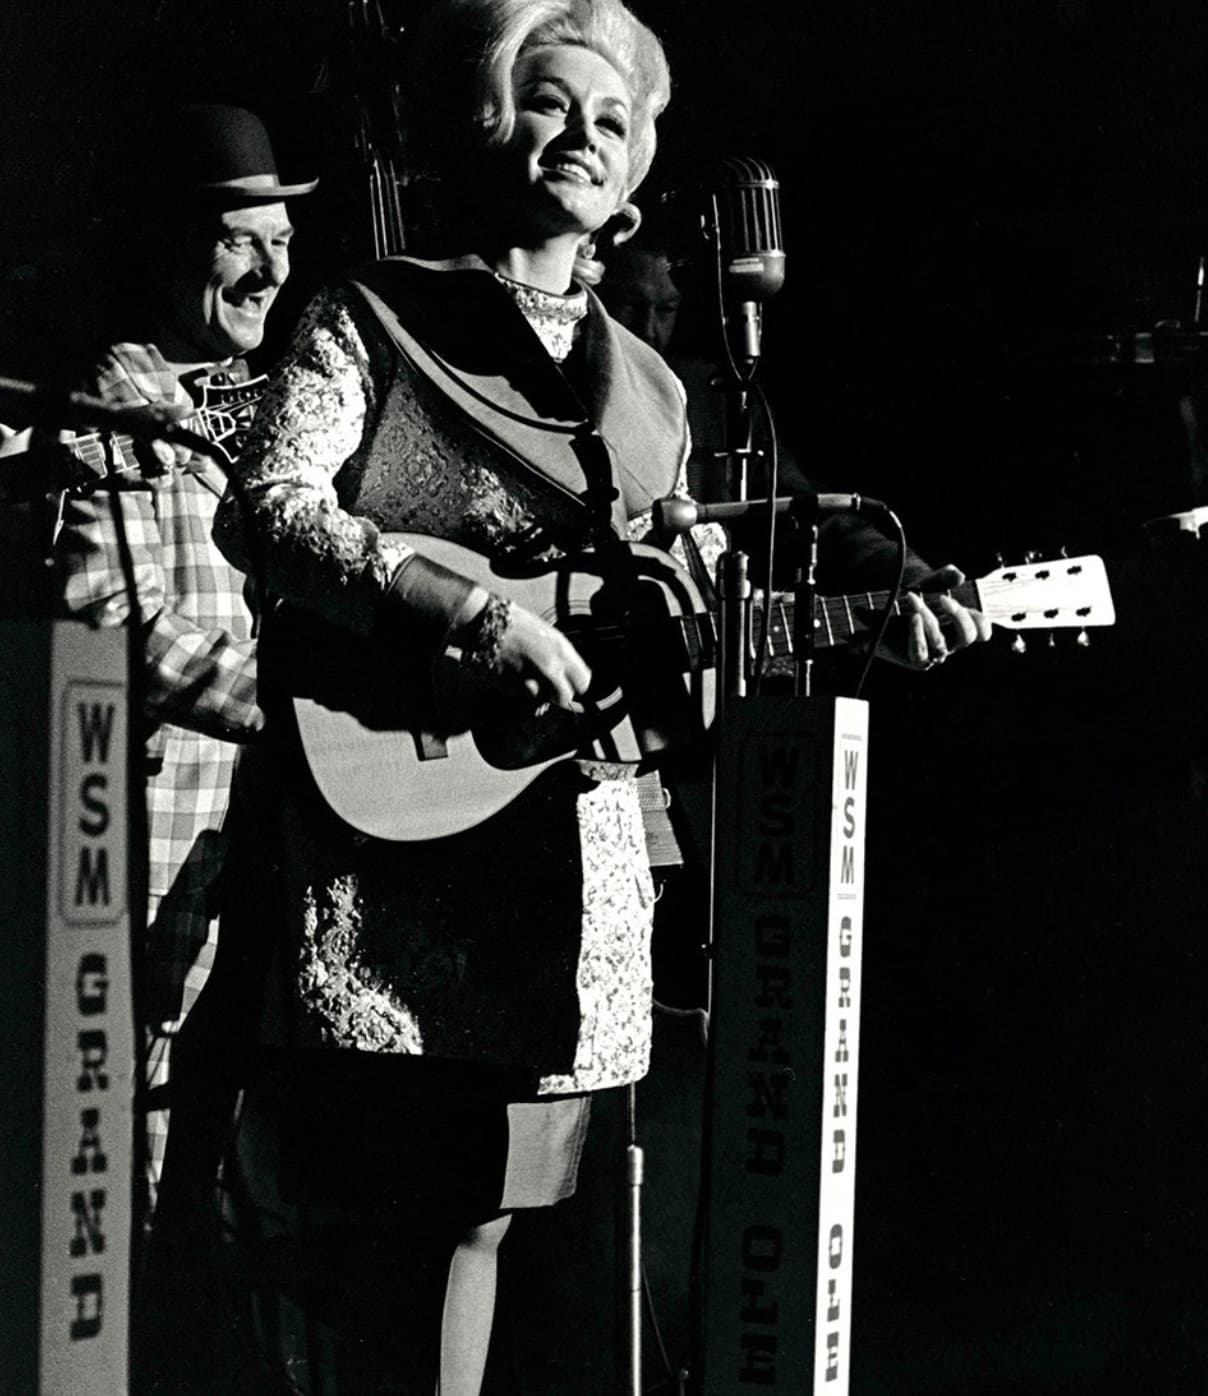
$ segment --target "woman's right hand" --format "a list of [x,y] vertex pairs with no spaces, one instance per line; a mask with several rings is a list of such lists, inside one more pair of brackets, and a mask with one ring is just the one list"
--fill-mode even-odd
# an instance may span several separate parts
[[[513,602],[504,603],[477,585],[466,599],[455,626],[448,635],[449,643],[465,650],[469,661],[479,670],[498,679],[503,690],[526,695],[536,704],[551,703],[570,710],[576,698],[586,693],[591,683],[591,670],[569,639],[537,614]],[[484,638],[482,631],[488,626],[494,632]],[[494,614],[485,616],[489,605]]]

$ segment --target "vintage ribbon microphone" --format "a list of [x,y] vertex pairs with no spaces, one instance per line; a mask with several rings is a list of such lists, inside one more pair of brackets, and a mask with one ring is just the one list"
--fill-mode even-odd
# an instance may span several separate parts
[[[779,182],[766,162],[750,156],[723,155],[716,161],[709,180],[704,215],[704,231],[713,254],[716,305],[728,381],[726,446],[729,494],[732,499],[748,499],[750,465],[755,453],[752,396],[761,401],[773,444],[775,437],[765,399],[755,382],[762,349],[763,305],[783,288],[785,269]],[[777,494],[777,459],[773,445],[765,493],[772,498]],[[773,522],[769,520],[769,550],[773,536]]]
[[785,273],[779,182],[766,162],[752,157],[726,155],[719,159],[711,184],[708,233],[716,252],[719,298],[729,333],[727,341],[736,375],[745,381],[752,377],[761,354],[762,305],[782,289]]
[[[753,399],[759,403],[767,429],[768,467],[763,492],[770,500],[778,495],[778,448],[772,413],[756,377],[762,350],[763,307],[784,285],[785,267],[779,181],[766,161],[749,156],[721,155],[711,171],[704,217],[705,234],[713,253],[716,305],[727,371],[726,450],[729,499],[747,501],[751,465],[756,456]],[[746,687],[743,648],[735,639],[746,627],[741,613],[747,610],[749,591],[745,554],[731,552],[723,558],[719,589],[722,615],[722,696],[743,696]],[[767,593],[771,595],[776,521],[769,511],[767,522]],[[812,614],[812,598],[798,598],[806,603],[806,615]],[[812,584],[814,568],[805,569]]]

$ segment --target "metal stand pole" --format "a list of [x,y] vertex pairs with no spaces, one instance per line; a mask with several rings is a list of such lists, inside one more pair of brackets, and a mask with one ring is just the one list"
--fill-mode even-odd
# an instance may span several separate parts
[[636,1086],[631,1083],[625,1090],[625,1138],[621,1155],[618,1184],[616,1241],[618,1258],[618,1337],[621,1349],[619,1390],[623,1396],[642,1396],[642,1303],[643,1297],[641,1231],[641,1191],[644,1180],[644,1151],[637,1142],[636,1119]]
[[794,499],[791,513],[799,532],[798,563],[795,583],[793,652],[794,658],[794,696],[800,698],[812,697],[815,648],[814,612],[817,593],[816,580],[819,538],[819,523],[817,501],[807,496]]

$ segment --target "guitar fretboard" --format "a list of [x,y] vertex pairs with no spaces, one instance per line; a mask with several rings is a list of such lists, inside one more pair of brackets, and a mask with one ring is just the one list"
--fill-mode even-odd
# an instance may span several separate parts
[[[103,433],[98,432],[83,436],[75,436],[69,444],[72,454],[84,465],[97,474],[103,474],[109,469],[109,454]],[[133,438],[128,435],[113,435],[112,440],[112,450],[115,466],[119,469],[133,465]],[[77,487],[85,482],[79,480]]]
[[[843,644],[872,629],[890,599],[889,590],[845,595],[815,597],[812,646],[821,649]],[[751,652],[757,652],[765,623],[767,628],[767,649],[769,657],[792,657],[797,651],[796,604],[791,594],[777,592],[766,605],[759,595],[752,601]],[[711,612],[679,617],[684,650],[694,670],[714,663],[718,639],[717,617]],[[967,582],[949,591],[953,598],[968,607],[979,607],[981,598],[976,584]],[[894,613],[900,613],[900,605],[895,602]]]

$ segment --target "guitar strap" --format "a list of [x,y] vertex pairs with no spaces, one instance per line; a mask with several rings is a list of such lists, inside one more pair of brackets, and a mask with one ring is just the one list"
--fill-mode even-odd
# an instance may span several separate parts
[[[594,517],[590,486],[586,493],[581,489],[583,468],[574,445],[576,437],[589,428],[585,416],[577,423],[549,422],[532,417],[525,418],[489,398],[437,352],[404,325],[397,312],[378,291],[357,278],[349,282],[367,304],[409,369],[437,388],[464,425],[525,472],[568,497],[581,510],[584,524],[590,526]],[[608,519],[612,528],[624,520],[624,503],[618,497]],[[533,436],[535,446],[531,454],[520,449],[517,437]],[[557,540],[574,550],[581,546],[581,539]],[[506,418],[507,440],[500,430]],[[565,441],[565,449],[558,450],[557,440]]]

